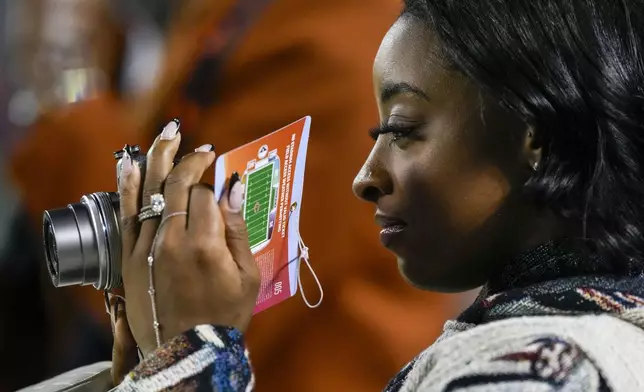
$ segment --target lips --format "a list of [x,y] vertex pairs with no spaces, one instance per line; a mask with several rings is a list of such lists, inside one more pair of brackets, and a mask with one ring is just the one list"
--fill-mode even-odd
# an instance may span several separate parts
[[389,216],[377,212],[376,217],[376,221],[382,229],[380,233],[380,237],[382,244],[386,247],[393,243],[394,240],[404,234],[407,225],[403,220]]
[[405,222],[401,219],[383,214],[379,212],[375,216],[376,221],[379,226],[384,229],[399,226],[406,226]]
[[381,232],[383,233],[390,234],[399,232],[403,231],[405,226],[401,224],[397,224],[395,225],[387,226],[382,229]]

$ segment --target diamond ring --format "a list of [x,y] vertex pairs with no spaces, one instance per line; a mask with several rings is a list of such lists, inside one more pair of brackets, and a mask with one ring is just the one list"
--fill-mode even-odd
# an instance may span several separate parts
[[142,208],[138,216],[139,222],[158,217],[162,215],[165,208],[165,200],[163,194],[157,193],[150,196],[150,204]]

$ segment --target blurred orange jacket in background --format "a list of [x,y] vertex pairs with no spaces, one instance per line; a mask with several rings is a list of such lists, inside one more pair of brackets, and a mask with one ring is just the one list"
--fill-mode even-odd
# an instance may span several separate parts
[[[247,335],[258,382],[257,391],[374,391],[382,389],[399,368],[437,337],[444,320],[452,311],[446,298],[412,289],[400,278],[394,258],[381,247],[373,220],[373,208],[352,196],[351,183],[373,144],[366,132],[378,122],[371,81],[372,61],[382,38],[400,10],[398,0],[330,0],[323,2],[292,0],[276,0],[268,7],[227,62],[218,83],[218,98],[216,104],[195,116],[186,112],[179,95],[167,111],[166,121],[175,116],[191,120],[182,122],[182,132],[193,148],[206,143],[214,143],[218,152],[225,152],[308,115],[313,116],[303,201],[301,234],[311,250],[311,262],[319,275],[326,293],[322,307],[310,311],[298,296],[256,316]],[[149,145],[153,135],[136,135],[126,117],[127,104],[118,98],[108,96],[85,102],[43,116],[27,140],[21,145],[13,161],[13,175],[27,208],[39,225],[43,210],[78,201],[84,193],[115,190],[115,163],[111,154],[127,143]],[[101,297],[92,287],[74,288],[82,308],[109,325]],[[303,285],[310,297],[314,297],[316,288],[306,269],[302,269]],[[196,45],[200,41],[184,39],[184,46]]]

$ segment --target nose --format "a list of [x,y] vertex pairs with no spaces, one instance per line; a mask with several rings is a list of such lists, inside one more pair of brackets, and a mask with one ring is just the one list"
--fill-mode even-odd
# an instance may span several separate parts
[[352,188],[355,195],[359,198],[365,201],[375,203],[383,196],[392,193],[393,189],[392,182],[388,172],[382,164],[371,156],[370,156],[354,179]]

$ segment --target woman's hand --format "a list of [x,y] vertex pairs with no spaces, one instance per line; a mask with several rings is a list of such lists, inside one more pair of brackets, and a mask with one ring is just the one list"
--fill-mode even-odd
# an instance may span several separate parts
[[[181,141],[177,123],[170,122],[156,140],[148,154],[145,179],[141,178],[140,170],[127,154],[123,159],[119,186],[123,251],[122,271],[127,307],[127,319],[132,333],[144,356],[157,348],[149,293],[148,256],[158,230],[154,253],[153,273],[162,342],[202,323],[234,327],[244,332],[252,315],[259,289],[259,271],[250,250],[245,222],[241,214],[241,182],[234,178],[218,206],[211,188],[199,183],[206,169],[213,163],[215,156],[211,146],[205,146],[185,157],[174,167],[173,162]],[[150,195],[163,193],[166,205],[162,217],[187,211],[187,215],[173,215],[159,228],[160,218],[147,219],[140,225],[137,216],[142,207],[150,204]]]
[[126,314],[125,303],[122,298],[120,290],[118,294],[110,294],[109,303],[113,336],[113,341],[112,364],[111,375],[114,386],[119,385],[128,373],[134,369],[137,364],[138,355],[137,346],[129,327]]

